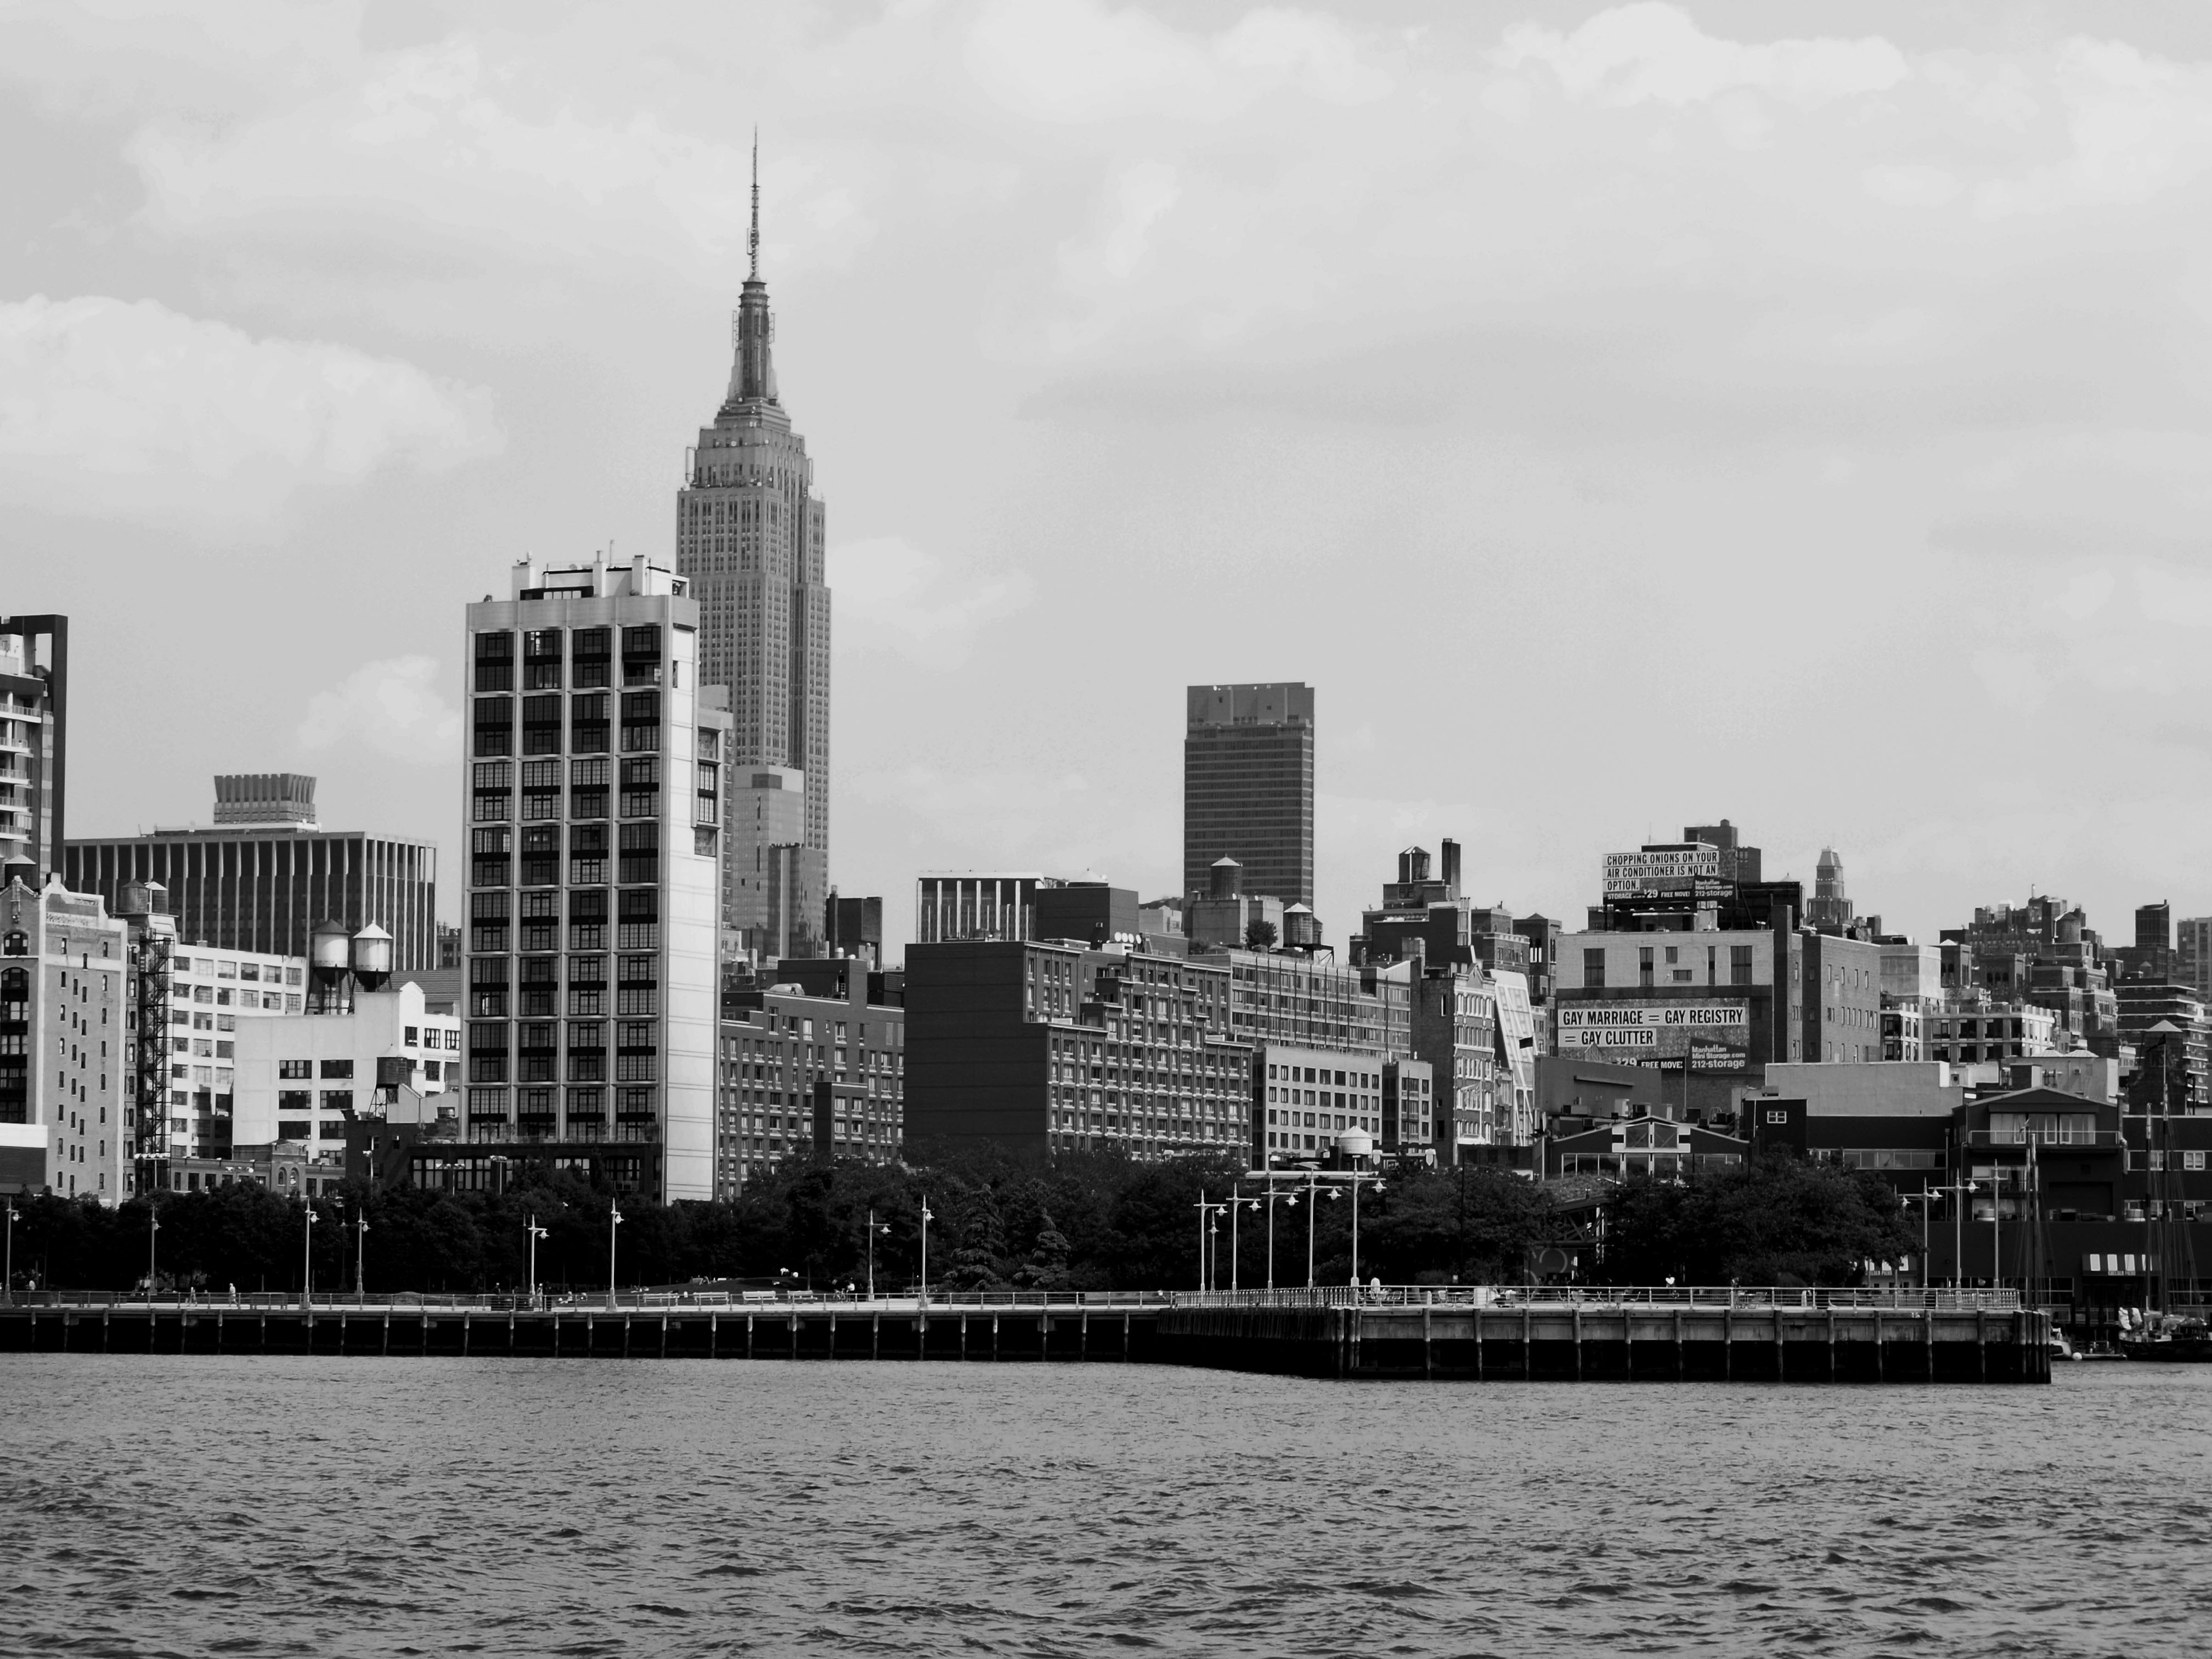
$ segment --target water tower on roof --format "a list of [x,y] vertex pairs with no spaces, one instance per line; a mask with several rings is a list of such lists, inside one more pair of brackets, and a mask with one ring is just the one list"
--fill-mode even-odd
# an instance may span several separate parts
[[316,925],[311,935],[308,956],[312,993],[309,1012],[334,1014],[352,1012],[354,991],[378,992],[387,983],[392,971],[394,948],[391,933],[372,921],[356,932],[349,932],[343,923],[327,920]]

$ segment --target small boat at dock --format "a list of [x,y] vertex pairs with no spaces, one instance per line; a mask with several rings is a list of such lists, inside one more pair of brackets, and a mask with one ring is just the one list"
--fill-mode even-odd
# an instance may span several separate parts
[[2129,1360],[2149,1363],[2212,1364],[2212,1329],[2203,1319],[2184,1316],[2162,1319],[2154,1326],[2139,1321],[2122,1336],[2118,1346],[2122,1355]]

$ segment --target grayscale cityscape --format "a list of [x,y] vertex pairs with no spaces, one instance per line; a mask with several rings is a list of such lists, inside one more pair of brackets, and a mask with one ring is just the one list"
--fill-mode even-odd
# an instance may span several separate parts
[[0,1343],[12,1652],[1328,1654],[2201,1654],[2212,1443],[2212,653],[2203,480],[2212,465],[2212,15],[2162,8],[1542,0],[1498,9],[1038,0],[624,9],[390,0],[319,9],[155,3],[0,12],[10,251],[0,253]]

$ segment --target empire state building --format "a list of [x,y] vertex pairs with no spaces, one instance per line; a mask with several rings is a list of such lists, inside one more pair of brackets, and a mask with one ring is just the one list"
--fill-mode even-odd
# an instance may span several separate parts
[[830,603],[824,580],[825,507],[811,492],[812,464],[780,399],[772,359],[773,324],[766,284],[760,276],[758,189],[756,163],[748,276],[733,327],[733,362],[726,398],[686,459],[686,480],[678,499],[677,565],[699,604],[701,684],[727,688],[735,750],[728,765],[721,923],[732,943],[761,958],[811,953],[821,933],[830,823]]

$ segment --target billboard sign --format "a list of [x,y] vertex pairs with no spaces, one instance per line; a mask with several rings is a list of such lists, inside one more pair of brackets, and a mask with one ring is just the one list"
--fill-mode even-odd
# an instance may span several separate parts
[[1657,1002],[1650,1001],[1561,1002],[1557,1006],[1557,1043],[1559,1054],[1606,1063],[1680,1067],[1686,1056],[1692,1070],[1735,1071],[1749,1069],[1749,1004],[1744,1001]]
[[1689,843],[1678,846],[1647,848],[1636,852],[1608,854],[1603,861],[1603,890],[1607,896],[1689,890],[1702,882],[1720,882],[1722,876],[1719,848],[1705,843]]

